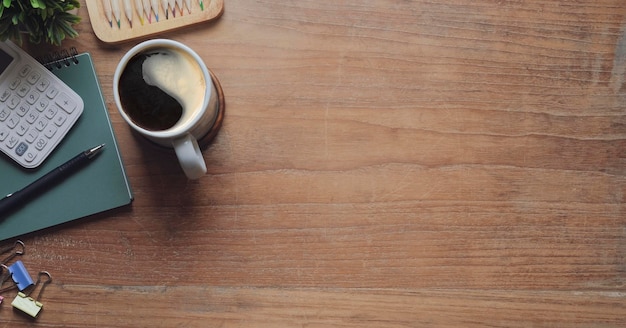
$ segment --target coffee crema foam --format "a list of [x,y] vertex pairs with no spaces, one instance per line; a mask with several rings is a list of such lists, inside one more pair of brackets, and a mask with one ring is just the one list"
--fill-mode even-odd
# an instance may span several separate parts
[[196,111],[202,107],[206,90],[206,82],[196,61],[190,55],[168,48],[159,48],[149,50],[136,55],[130,60],[120,78],[119,86],[120,94],[120,101],[132,120],[141,127],[153,131],[167,130],[191,119]]

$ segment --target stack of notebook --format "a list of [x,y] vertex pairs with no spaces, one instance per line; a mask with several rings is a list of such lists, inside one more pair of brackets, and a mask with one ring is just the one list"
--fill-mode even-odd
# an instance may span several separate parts
[[31,200],[23,207],[4,216],[0,215],[0,241],[61,224],[73,220],[129,204],[133,200],[132,192],[124,168],[100,86],[90,53],[72,55],[47,64],[54,74],[62,80],[81,96],[85,104],[83,113],[69,133],[42,165],[33,170],[24,169],[0,153],[0,198],[24,187],[81,152],[100,144],[106,144],[104,150],[89,164],[45,192]]

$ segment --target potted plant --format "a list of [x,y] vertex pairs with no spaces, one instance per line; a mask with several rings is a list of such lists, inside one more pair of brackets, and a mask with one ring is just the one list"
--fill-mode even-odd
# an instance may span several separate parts
[[77,31],[72,27],[81,20],[73,11],[81,6],[78,0],[0,0],[0,40],[4,41],[10,39],[20,44],[22,43],[24,35],[28,34],[28,41],[34,44],[38,44],[43,41],[50,44],[59,46],[66,37],[73,38],[78,35]]

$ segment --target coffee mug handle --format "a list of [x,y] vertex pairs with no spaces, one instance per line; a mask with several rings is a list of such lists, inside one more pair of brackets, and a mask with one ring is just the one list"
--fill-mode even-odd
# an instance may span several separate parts
[[172,141],[173,146],[181,166],[184,172],[189,179],[197,179],[203,176],[207,171],[205,162],[196,139],[191,134],[187,133],[186,135]]

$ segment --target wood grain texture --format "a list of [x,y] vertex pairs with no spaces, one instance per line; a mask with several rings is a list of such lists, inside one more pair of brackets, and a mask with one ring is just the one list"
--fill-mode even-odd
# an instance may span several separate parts
[[[21,260],[35,270],[46,269],[56,278],[42,297],[45,309],[35,322],[12,312],[8,303],[0,305],[0,327],[24,326],[29,327],[472,327],[623,327],[626,323],[626,7],[622,0],[545,1],[539,0],[488,0],[248,1],[228,0],[222,17],[201,29],[176,31],[159,36],[183,42],[197,51],[220,80],[228,106],[221,131],[204,153],[210,174],[197,181],[187,181],[171,152],[155,149],[131,134],[114,107],[111,82],[118,59],[137,42],[110,45],[99,42],[91,29],[86,9],[81,8],[80,38],[63,44],[92,52],[135,196],[133,205],[21,238],[29,248]],[[47,50],[32,46],[33,53]]]

